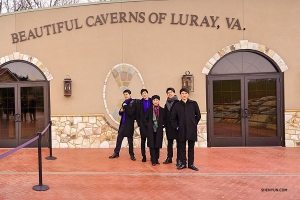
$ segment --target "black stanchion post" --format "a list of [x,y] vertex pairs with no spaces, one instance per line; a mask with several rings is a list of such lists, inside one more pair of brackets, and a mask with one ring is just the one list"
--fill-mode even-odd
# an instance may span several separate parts
[[46,157],[47,160],[56,160],[57,158],[53,156],[52,155],[52,121],[48,122],[50,123],[49,130],[49,144],[50,152],[50,156]]
[[41,132],[39,132],[38,135],[39,136],[38,141],[38,157],[39,173],[39,185],[34,185],[32,189],[36,191],[44,191],[49,189],[49,188],[47,185],[43,185],[42,182],[42,166],[41,151]]

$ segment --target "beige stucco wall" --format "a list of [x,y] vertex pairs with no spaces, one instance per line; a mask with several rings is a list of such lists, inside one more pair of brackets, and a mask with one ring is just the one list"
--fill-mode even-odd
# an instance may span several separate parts
[[[300,17],[300,1],[290,0],[224,0],[167,0],[165,1],[155,1],[112,3],[86,4],[67,7],[55,8],[16,13],[0,16],[0,24],[2,28],[0,32],[1,47],[0,52],[1,57],[17,52],[35,57],[47,68],[54,78],[50,81],[51,89],[51,115],[74,115],[104,113],[109,122],[113,123],[107,115],[103,99],[103,86],[109,72],[112,68],[120,63],[127,63],[134,66],[141,73],[142,81],[136,75],[129,87],[133,92],[133,98],[140,98],[139,91],[144,83],[151,96],[155,93],[161,95],[162,104],[166,101],[165,89],[172,85],[178,92],[181,86],[181,77],[187,69],[194,75],[195,83],[195,92],[191,93],[190,98],[197,101],[202,111],[206,112],[206,75],[201,73],[204,66],[218,51],[227,46],[237,43],[241,40],[246,40],[264,45],[273,50],[284,60],[289,69],[284,72],[285,106],[285,110],[299,110],[298,102],[299,94],[296,89],[299,84],[300,67],[298,62],[299,52],[296,45],[300,43],[300,27],[298,26]],[[78,19],[79,24],[82,28],[69,31],[63,28],[61,33],[46,35],[45,29],[42,37],[13,44],[11,34],[24,30],[28,36],[29,30],[50,24],[71,20]],[[115,12],[125,12],[128,18],[128,12],[145,12],[145,22],[117,23],[88,27],[85,22],[86,17]],[[205,15],[212,26],[210,16],[219,17],[216,23],[220,28],[213,27],[182,25],[171,25],[172,13],[175,13],[177,21],[180,14],[197,15],[199,25]],[[111,75],[107,81],[106,98],[108,110],[112,110],[123,96]],[[63,79],[68,75],[72,78],[73,92],[72,97],[64,97],[63,92]],[[150,23],[148,17],[152,12],[159,13],[167,13],[161,24],[155,23]],[[225,17],[238,19],[242,28],[247,30],[228,29]]]

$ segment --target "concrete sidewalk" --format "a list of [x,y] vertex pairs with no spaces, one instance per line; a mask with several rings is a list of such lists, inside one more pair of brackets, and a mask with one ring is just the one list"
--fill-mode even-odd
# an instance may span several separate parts
[[[162,164],[166,157],[166,149],[161,149],[160,165],[152,166],[148,156],[146,163],[141,162],[142,157],[139,149],[135,149],[137,161],[130,160],[127,149],[121,149],[120,158],[111,159],[107,157],[113,153],[113,149],[53,149],[53,156],[57,157],[57,160],[46,160],[45,157],[49,156],[49,149],[42,148],[43,184],[51,187],[46,191],[34,191],[32,187],[39,184],[38,163],[37,149],[22,149],[0,161],[0,199],[26,199],[30,200],[35,199],[51,200],[60,199],[138,199],[245,199],[286,199],[300,199],[300,148],[267,147],[259,148],[199,148],[195,149],[195,164],[200,170],[196,172],[190,169],[177,170],[174,163],[166,165]],[[10,149],[0,149],[0,155],[8,151]]]

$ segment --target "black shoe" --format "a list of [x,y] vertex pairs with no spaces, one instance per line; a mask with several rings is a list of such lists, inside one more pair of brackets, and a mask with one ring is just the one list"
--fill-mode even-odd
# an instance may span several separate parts
[[200,171],[199,170],[196,166],[192,165],[189,165],[188,168],[196,171]]
[[119,156],[119,154],[115,153],[114,153],[110,156],[108,157],[112,159],[113,158],[118,158]]
[[181,165],[182,164],[180,160],[177,159],[176,164],[177,167]]
[[158,160],[157,159],[156,164],[160,164]]
[[130,159],[134,161],[136,160],[136,159],[133,154],[132,156],[131,154]]
[[178,166],[177,169],[180,170],[186,168],[186,165],[182,164]]
[[157,163],[152,163],[152,166],[155,166],[156,164]]
[[146,162],[146,156],[143,156],[142,162]]
[[167,157],[165,161],[164,160],[163,164],[167,164],[172,163],[172,158]]

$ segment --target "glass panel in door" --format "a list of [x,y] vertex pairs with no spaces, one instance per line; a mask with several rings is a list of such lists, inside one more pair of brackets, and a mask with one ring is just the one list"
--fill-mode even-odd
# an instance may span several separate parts
[[248,122],[248,137],[277,137],[277,112],[276,83],[276,78],[269,78],[267,79],[248,79],[248,107],[249,111]]
[[1,140],[12,139],[16,139],[15,128],[15,124],[14,126],[15,120],[15,88],[13,87],[9,87],[7,88],[0,88],[0,119],[1,117],[0,124],[0,138]]
[[223,138],[242,137],[242,131],[240,114],[241,106],[241,80],[214,80],[213,83],[213,122],[214,138]]
[[21,87],[20,89],[21,103],[21,124],[22,130],[21,135],[21,139],[30,139],[36,136],[38,131],[39,132],[43,131],[45,127],[45,123],[44,102],[44,91],[42,86],[38,86],[34,87]]

